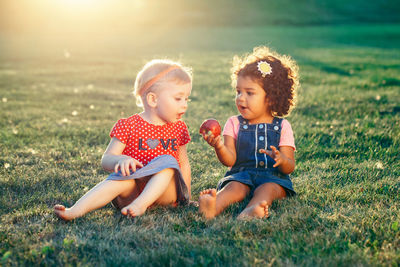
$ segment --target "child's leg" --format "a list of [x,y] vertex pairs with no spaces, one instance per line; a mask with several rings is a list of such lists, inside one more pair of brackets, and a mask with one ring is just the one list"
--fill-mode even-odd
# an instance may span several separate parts
[[54,210],[57,216],[65,220],[71,220],[75,218],[80,217],[91,211],[99,208],[104,206],[116,197],[120,195],[122,196],[126,196],[134,192],[136,185],[135,180],[128,180],[118,181],[110,180],[106,180],[101,182],[84,195],[70,208],[66,208],[62,205],[55,205]]
[[272,203],[275,199],[281,199],[286,197],[286,193],[282,186],[275,183],[266,183],[261,185],[255,190],[252,198],[244,210],[239,214],[238,219],[243,219],[247,217],[257,217],[259,218],[268,217],[268,208]]
[[113,200],[112,202],[115,207],[120,210],[124,207],[128,205],[135,199],[136,199],[143,190],[148,181],[151,177],[152,176],[147,176],[149,177],[144,177],[139,179],[135,179],[136,185],[133,191],[127,192],[122,193]]
[[121,209],[121,213],[125,215],[129,215],[133,217],[142,215],[150,205],[156,202],[160,204],[170,204],[176,201],[177,197],[175,181],[175,170],[170,168],[162,170],[158,173],[154,174],[147,183],[142,193],[131,203],[127,206]]
[[205,218],[210,219],[221,213],[227,207],[232,204],[240,201],[244,199],[250,191],[249,187],[241,182],[231,181],[221,190],[217,193],[215,189],[209,189],[205,190],[200,193],[199,202],[199,210]]

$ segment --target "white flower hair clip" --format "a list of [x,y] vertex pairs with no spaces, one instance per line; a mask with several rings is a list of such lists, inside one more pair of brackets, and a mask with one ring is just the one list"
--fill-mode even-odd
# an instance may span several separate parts
[[264,61],[259,61],[257,65],[258,69],[261,73],[264,78],[267,75],[272,73],[272,70],[271,66],[268,62]]

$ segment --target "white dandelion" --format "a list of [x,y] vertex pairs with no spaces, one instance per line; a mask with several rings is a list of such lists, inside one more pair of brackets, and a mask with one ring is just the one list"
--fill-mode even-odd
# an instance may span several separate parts
[[77,116],[78,114],[79,113],[75,110],[71,113],[73,116]]
[[383,163],[379,161],[377,163],[376,161],[375,167],[378,169],[382,169],[380,170],[384,169]]

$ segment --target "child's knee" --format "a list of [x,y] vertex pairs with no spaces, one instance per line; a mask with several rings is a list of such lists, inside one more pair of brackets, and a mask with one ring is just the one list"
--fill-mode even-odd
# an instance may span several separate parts
[[161,174],[167,176],[169,178],[173,178],[175,174],[175,169],[169,168],[167,168],[163,170],[158,173],[159,174]]

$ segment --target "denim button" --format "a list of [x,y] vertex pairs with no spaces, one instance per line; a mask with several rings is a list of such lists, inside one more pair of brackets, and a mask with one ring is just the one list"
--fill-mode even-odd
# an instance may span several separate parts
[[280,128],[278,126],[274,126],[274,130],[278,131],[277,130]]
[[244,124],[243,129],[248,129],[248,127],[249,126],[245,125]]
[[264,136],[260,136],[259,139],[261,141],[265,140],[264,139]]
[[262,124],[260,124],[259,127],[261,129],[263,129],[264,125]]
[[264,164],[264,161],[260,161],[259,164],[260,166],[264,166],[265,162]]

